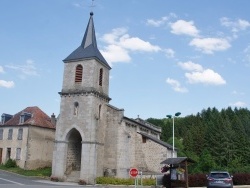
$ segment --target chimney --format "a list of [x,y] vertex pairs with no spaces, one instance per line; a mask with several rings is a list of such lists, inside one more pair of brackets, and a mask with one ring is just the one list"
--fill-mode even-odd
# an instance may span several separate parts
[[56,118],[54,114],[54,112],[51,116],[51,123],[56,126]]

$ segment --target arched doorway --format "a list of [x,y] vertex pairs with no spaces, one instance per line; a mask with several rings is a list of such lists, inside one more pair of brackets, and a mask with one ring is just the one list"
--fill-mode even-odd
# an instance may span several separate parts
[[81,151],[82,145],[81,143],[82,139],[80,133],[74,128],[69,132],[67,137],[68,139],[68,146],[67,155],[66,170],[65,174],[68,175],[72,173],[74,171],[80,171],[81,167]]

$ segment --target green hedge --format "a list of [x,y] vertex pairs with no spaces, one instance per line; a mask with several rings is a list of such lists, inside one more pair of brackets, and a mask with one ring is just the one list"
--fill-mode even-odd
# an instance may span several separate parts
[[[135,183],[135,179],[131,178],[128,179],[124,178],[107,177],[98,177],[96,178],[96,182],[97,184],[110,185],[134,185]],[[146,186],[148,186],[155,185],[156,183],[154,178],[143,178],[142,180],[142,184]],[[138,179],[138,184],[141,185],[141,179]]]

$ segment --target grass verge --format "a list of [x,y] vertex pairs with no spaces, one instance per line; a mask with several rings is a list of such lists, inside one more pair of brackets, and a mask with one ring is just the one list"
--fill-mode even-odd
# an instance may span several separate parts
[[0,169],[2,170],[6,170],[7,171],[16,173],[21,175],[28,176],[33,176],[46,177],[50,177],[51,175],[51,169],[50,167],[44,168],[33,170],[25,170],[18,167],[5,167],[4,165],[0,165]]

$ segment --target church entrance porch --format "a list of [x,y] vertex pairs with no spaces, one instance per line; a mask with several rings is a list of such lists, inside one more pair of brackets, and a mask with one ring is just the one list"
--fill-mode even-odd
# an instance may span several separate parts
[[67,154],[66,169],[65,174],[67,178],[67,181],[79,181],[80,176],[81,164],[81,153],[82,143],[81,145],[82,139],[80,134],[76,129],[72,129],[69,133],[68,138],[68,145]]

